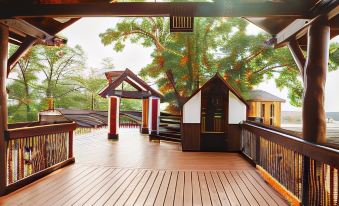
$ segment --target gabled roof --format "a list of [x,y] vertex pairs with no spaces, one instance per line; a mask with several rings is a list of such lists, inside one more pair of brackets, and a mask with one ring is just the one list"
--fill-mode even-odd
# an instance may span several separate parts
[[[131,71],[131,70],[127,69],[123,71],[113,71],[107,72],[105,73],[107,80],[108,78],[109,83],[99,94],[100,96],[105,98],[108,96],[116,96],[124,98],[134,98],[139,99],[146,98],[152,96],[162,98],[163,96],[161,93],[151,87],[144,81],[135,74]],[[124,81],[128,83],[138,91],[127,91],[117,90],[116,88]]]
[[212,78],[208,80],[205,84],[195,91],[193,93],[187,100],[186,102],[187,102],[200,91],[207,87],[211,84],[216,81],[220,81],[223,84],[240,100],[246,105],[248,106],[248,104],[247,102],[235,88],[226,80],[218,73],[216,73]]
[[272,94],[262,90],[253,90],[248,93],[249,98],[246,100],[249,101],[261,101],[266,102],[264,101],[281,102],[285,102],[285,100]]

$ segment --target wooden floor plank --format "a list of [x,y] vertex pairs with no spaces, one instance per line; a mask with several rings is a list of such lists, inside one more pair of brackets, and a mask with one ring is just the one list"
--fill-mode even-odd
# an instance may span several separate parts
[[222,171],[218,171],[217,174],[219,178],[226,193],[230,203],[233,206],[240,206],[240,204],[232,188],[232,187],[226,177]]
[[232,175],[234,179],[237,184],[244,195],[251,206],[259,206],[259,205],[257,201],[248,189],[241,179],[238,175],[236,171],[230,171],[231,177]]
[[69,194],[74,192],[72,191],[77,191],[80,186],[81,188],[84,184],[85,186],[87,182],[96,178],[108,169],[102,168],[98,168],[92,172],[73,184],[69,185],[70,186],[60,188],[59,192],[57,193],[54,192],[53,196],[44,198],[44,201],[40,201],[43,199],[41,198],[35,202],[38,204],[40,204],[41,203],[45,205],[52,204],[60,205],[61,204],[57,204],[59,200],[63,198],[64,197],[69,197]]
[[126,189],[115,204],[115,205],[119,206],[120,205],[124,205],[127,200],[135,189],[138,184],[141,180],[145,174],[146,172],[146,170],[142,170],[134,179]]
[[121,169],[117,175],[115,176],[104,185],[92,196],[83,204],[86,205],[91,205],[95,204],[95,202],[99,200],[101,196],[103,196],[112,185],[119,180],[121,176],[123,176],[126,171],[125,169]]
[[150,206],[155,204],[154,203],[157,197],[158,193],[160,189],[161,184],[165,174],[165,171],[159,171],[158,175],[155,181],[144,205],[146,206]]
[[137,169],[132,172],[132,173],[119,187],[110,197],[106,202],[104,205],[114,205],[120,197],[124,192],[125,190],[130,184],[137,176],[139,173],[140,175],[140,170]]
[[144,175],[142,179],[136,187],[135,189],[125,204],[128,205],[133,205],[139,196],[142,191],[144,187],[147,183],[148,179],[149,179],[151,174],[152,174],[152,171],[150,170],[148,170],[145,175]]
[[202,204],[201,194],[200,185],[199,179],[197,171],[193,171],[192,174],[192,188],[193,196],[192,194],[193,201],[193,205],[196,206],[201,206]]
[[286,201],[287,200],[282,199],[282,197],[271,187],[264,181],[256,171],[246,171],[246,173],[250,174],[256,181],[256,183],[260,185],[272,198],[279,205],[288,205]]
[[268,204],[268,202],[263,198],[263,194],[266,194],[266,191],[262,190],[258,191],[257,188],[255,188],[247,178],[242,172],[243,171],[236,171],[237,175],[241,178],[242,181],[246,186],[250,192],[256,200],[260,206],[273,206],[272,204]]
[[202,203],[204,206],[208,206],[212,205],[210,196],[208,188],[206,181],[204,172],[203,171],[199,171],[198,174],[200,185],[202,201]]
[[158,172],[159,171],[152,171],[152,173],[146,184],[143,189],[139,196],[134,205],[140,205],[138,206],[144,205],[145,202],[148,196],[153,185],[156,178],[157,178]]
[[220,180],[219,177],[215,171],[212,171],[211,174],[212,178],[218,194],[219,196],[220,201],[223,206],[230,206],[230,203],[226,193]]
[[233,177],[229,171],[224,171],[223,173],[228,181],[232,189],[240,204],[241,205],[249,206],[250,205],[246,198],[237,184]]
[[[30,200],[31,199],[42,193],[51,189],[51,188],[55,189],[59,185],[63,183],[67,182],[74,178],[79,176],[82,172],[85,172],[88,168],[89,167],[79,166],[72,165],[72,166],[57,171],[48,176],[37,181],[17,191],[12,193],[9,195],[2,198],[1,197],[0,205],[7,206],[11,206],[15,204],[20,204],[20,202],[25,203],[29,202]],[[63,175],[63,177],[60,181],[60,176],[58,175]]]
[[164,205],[166,206],[170,206],[174,204],[175,192],[177,182],[178,172],[179,171],[172,171],[171,176],[171,177],[168,187],[165,200]]
[[185,171],[185,175],[184,190],[184,205],[187,206],[191,206],[193,205],[193,201],[192,184],[192,172],[190,171]]
[[206,181],[208,188],[212,204],[213,205],[217,206],[221,206],[221,204],[218,193],[215,186],[214,182],[211,176],[211,173],[208,171],[206,171],[205,174]]
[[84,195],[88,195],[89,192],[93,190],[97,187],[102,184],[102,182],[106,180],[108,176],[109,177],[112,174],[115,169],[113,168],[108,168],[108,169],[104,174],[100,176],[94,181],[93,181],[88,185],[86,187],[79,191],[66,201],[63,202],[63,206],[68,206],[72,205],[77,202],[79,202],[79,198],[80,200]]
[[183,205],[184,195],[184,181],[185,175],[184,171],[180,171],[179,170],[178,175],[177,181],[175,194],[174,201],[174,205],[177,206],[181,206]]
[[79,206],[84,204],[93,196],[102,188],[111,180],[122,170],[120,169],[114,169],[102,182],[94,187],[95,188],[90,189],[88,193],[86,193],[81,197],[79,199],[72,202],[69,203],[75,206]]
[[166,195],[170,180],[171,176],[171,171],[166,171],[162,182],[160,186],[160,188],[155,201],[154,205],[163,205],[165,201]]
[[133,170],[135,171],[129,169],[125,172],[124,173],[115,183],[108,188],[105,192],[93,205],[101,206],[105,204],[106,202],[118,189],[133,173],[134,175],[136,170]]
[[46,192],[38,194],[29,200],[26,205],[31,205],[29,204],[35,205],[41,203],[50,199],[72,185],[83,181],[86,177],[90,175],[98,169],[99,168],[90,168],[73,179],[69,180],[68,182],[64,182],[57,186],[53,188],[50,188],[49,192],[46,193]]
[[104,176],[106,176],[109,172],[109,168],[102,168],[100,171],[96,172],[95,173],[93,176],[91,176],[85,181],[77,185],[75,184],[71,186],[73,187],[69,187],[65,190],[59,195],[54,197],[54,201],[53,199],[48,200],[46,203],[56,205],[54,206],[60,205],[64,206],[66,202],[71,200],[73,198],[77,198],[77,195],[83,193],[81,192],[86,192],[86,188],[90,188],[91,187],[90,185],[94,183],[99,182],[101,177]]
[[267,191],[259,184],[257,182],[253,176],[252,176],[247,172],[249,171],[242,171],[243,175],[247,176],[246,177],[249,181],[259,192],[267,202],[270,206],[275,206],[279,205],[277,203]]

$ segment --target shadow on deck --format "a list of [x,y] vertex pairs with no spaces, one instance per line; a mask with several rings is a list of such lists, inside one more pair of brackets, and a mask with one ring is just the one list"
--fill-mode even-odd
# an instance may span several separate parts
[[0,199],[0,205],[176,205],[288,205],[270,186],[269,187],[257,173],[254,167],[247,162],[239,153],[232,153],[182,152],[180,144],[167,142],[156,143],[148,141],[148,136],[141,136],[136,129],[121,129],[119,141],[108,141],[106,130],[100,130],[93,133],[78,136],[74,138],[74,149],[76,161],[74,165],[59,170],[44,178]]

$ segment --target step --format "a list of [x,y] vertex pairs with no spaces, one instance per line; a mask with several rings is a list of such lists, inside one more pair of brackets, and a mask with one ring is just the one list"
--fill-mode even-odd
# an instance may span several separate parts
[[161,140],[169,141],[176,142],[181,142],[181,139],[175,138],[164,136],[163,136],[159,134],[159,135],[156,136]]

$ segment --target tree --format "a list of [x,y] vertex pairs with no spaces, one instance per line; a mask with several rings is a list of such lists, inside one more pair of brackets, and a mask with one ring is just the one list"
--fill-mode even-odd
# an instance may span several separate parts
[[151,78],[156,79],[159,90],[165,94],[165,100],[173,104],[176,102],[179,109],[187,97],[216,72],[222,74],[229,82],[246,96],[246,93],[265,78],[277,78],[276,82],[279,88],[285,87],[289,87],[289,94],[292,104],[299,105],[302,94],[302,85],[298,78],[298,70],[289,51],[285,48],[274,50],[266,41],[271,38],[266,34],[248,35],[246,29],[248,24],[245,20],[238,18],[195,18],[194,32],[190,33],[169,33],[169,18],[148,18],[134,18],[124,19],[113,28],[107,30],[103,33],[99,35],[103,44],[108,45],[113,44],[115,51],[123,51],[127,39],[134,43],[139,43],[146,47],[154,47],[153,58],[152,63],[143,68],[140,75],[146,78]]
[[[84,67],[85,63],[84,53],[79,46],[72,48],[67,46],[55,47],[40,46],[34,46],[24,57],[20,59],[13,70],[10,74],[8,87],[9,95],[9,110],[10,122],[25,121],[29,121],[36,120],[38,112],[47,108],[45,104],[46,97],[54,97],[57,101],[55,102],[56,107],[73,108],[78,106],[80,107],[86,107],[81,103],[86,102],[86,96],[79,91],[82,87],[77,84],[72,78],[74,76],[82,76],[82,71]],[[11,45],[10,53],[14,52],[16,48]]]
[[99,105],[102,100],[102,99],[98,94],[99,90],[103,88],[107,83],[107,80],[103,77],[105,76],[99,76],[93,68],[92,68],[87,76],[83,77],[84,76],[76,76],[72,78],[78,85],[83,91],[82,92],[86,97],[86,102],[90,101],[88,105],[90,105],[90,109],[93,110],[100,109],[100,105]]
[[42,73],[44,77],[41,88],[43,95],[47,98],[53,97],[53,98],[57,99],[66,95],[79,89],[78,87],[74,87],[71,77],[77,75],[83,71],[84,67],[85,57],[82,48],[78,45],[73,48],[69,47],[65,45],[58,47],[54,47],[38,46],[36,47],[38,62],[37,66]]
[[[34,89],[36,87],[37,79],[37,70],[35,66],[37,58],[34,48],[32,48],[29,52],[24,55],[18,62],[12,71],[12,73],[9,79],[10,81],[8,87],[9,99],[19,102],[16,104],[10,104],[9,110],[12,110],[11,115],[17,115],[17,119],[21,121],[31,121],[37,119],[36,112],[34,110],[34,100],[37,96],[37,95]],[[18,48],[12,45],[10,47],[10,54],[15,52],[14,51]],[[18,113],[22,112],[22,108],[23,106],[25,109],[24,114],[26,115],[22,116]]]

